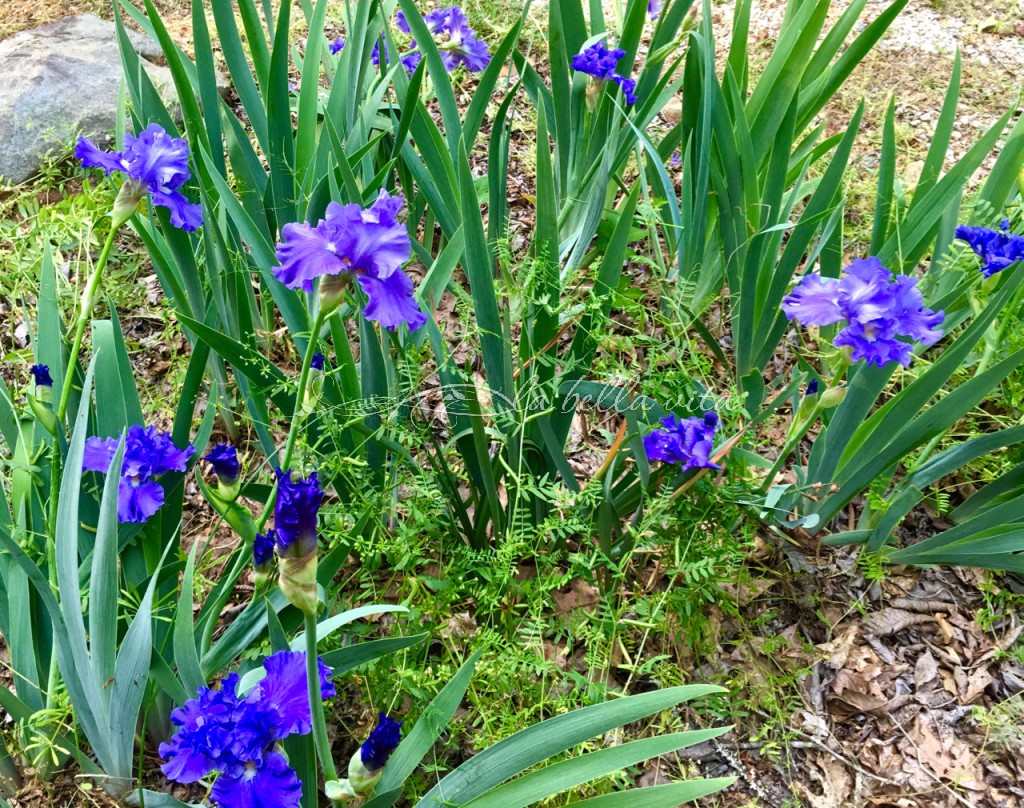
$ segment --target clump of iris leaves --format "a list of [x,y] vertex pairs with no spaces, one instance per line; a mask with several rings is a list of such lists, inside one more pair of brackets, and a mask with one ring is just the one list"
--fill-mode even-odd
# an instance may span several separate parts
[[[706,521],[675,521],[683,511],[784,532],[798,527],[827,544],[857,545],[871,562],[1024,570],[1024,425],[995,420],[963,440],[955,427],[994,397],[1024,360],[1007,331],[1021,300],[1023,121],[1012,124],[1012,107],[954,162],[947,155],[961,85],[959,59],[916,187],[898,181],[894,100],[882,117],[874,217],[862,253],[848,256],[843,185],[865,117],[864,104],[832,135],[820,115],[907,3],[900,0],[863,22],[864,0],[852,3],[828,26],[828,0],[791,0],[771,57],[754,71],[747,51],[751,3],[739,0],[730,33],[713,30],[709,8],[689,1],[599,3],[553,0],[494,36],[459,8],[390,1],[334,5],[303,0],[298,20],[288,4],[193,2],[191,56],[175,44],[154,5],[116,1],[128,123],[110,148],[83,136],[74,149],[81,167],[117,190],[114,206],[94,223],[104,247],[78,267],[75,306],[62,311],[51,245],[42,245],[31,374],[0,385],[0,427],[9,469],[0,516],[0,623],[12,676],[0,699],[11,720],[0,758],[0,784],[13,793],[29,764],[45,779],[68,764],[129,805],[176,806],[170,782],[188,784],[194,802],[231,808],[320,804],[525,806],[565,793],[580,805],[678,805],[730,786],[730,779],[688,778],[632,789],[634,766],[726,732],[698,703],[723,691],[686,673],[678,686],[608,689],[577,710],[529,712],[513,733],[451,768],[447,725],[464,702],[482,651],[451,614],[465,660],[438,691],[397,694],[382,713],[352,705],[347,675],[377,668],[429,638],[403,629],[418,604],[358,602],[339,582],[353,562],[379,570],[380,550],[417,530],[424,542],[471,552],[478,572],[464,587],[540,556],[570,560],[605,594],[629,579],[637,549],[657,548],[675,526],[701,533]],[[140,238],[189,351],[171,417],[156,424],[143,410],[117,307],[99,306],[118,233]],[[998,472],[949,510],[949,524],[906,546],[898,538],[901,521],[941,482],[994,455]],[[129,22],[160,42],[180,98],[181,128],[146,75],[126,35]],[[656,346],[682,336],[691,356],[668,369]],[[586,743],[641,720],[645,728],[625,744]],[[230,534],[213,559],[202,524]],[[525,34],[546,13],[543,54]],[[659,327],[643,342],[630,324],[648,317]],[[374,716],[344,731],[327,716]],[[218,93],[217,68],[231,77],[231,103]],[[674,125],[660,113],[681,96],[682,118]],[[1001,143],[979,187],[967,184]],[[601,423],[581,444],[580,418]],[[492,635],[508,624],[480,611]]]

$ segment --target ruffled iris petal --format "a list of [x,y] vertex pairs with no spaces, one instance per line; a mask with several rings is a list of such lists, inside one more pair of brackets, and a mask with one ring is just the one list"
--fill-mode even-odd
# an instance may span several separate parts
[[74,151],[74,157],[80,160],[85,168],[102,168],[107,175],[113,172],[126,170],[121,152],[100,150],[91,139],[79,136]]
[[426,322],[426,315],[420,310],[419,305],[415,299],[412,281],[403,271],[399,270],[382,280],[369,276],[359,276],[360,285],[369,298],[364,314],[367,319],[376,321],[386,328],[393,330],[403,323],[408,323],[410,330],[414,331]]
[[831,278],[823,278],[817,273],[812,273],[803,277],[800,282],[783,301],[782,310],[789,319],[795,319],[806,325],[812,324],[821,326],[840,322],[844,317],[839,304],[839,281]]
[[390,756],[400,743],[401,737],[400,730],[402,722],[393,719],[381,711],[377,725],[365,742],[360,746],[360,760],[367,770],[373,772],[383,768]]
[[272,270],[278,280],[290,289],[302,288],[305,292],[312,292],[314,279],[326,275],[335,275],[349,268],[337,252],[337,246],[326,229],[322,224],[314,227],[306,223],[289,223],[282,230],[283,241],[277,247],[276,256],[281,265]]
[[624,49],[618,48],[608,50],[606,42],[601,41],[593,44],[574,56],[572,60],[572,66],[574,70],[594,77],[599,80],[611,80],[616,70],[619,61],[626,53]]
[[397,220],[397,214],[404,202],[402,195],[391,196],[382,191],[372,206],[364,211],[354,204],[343,206],[333,203],[327,209],[324,222],[325,231],[336,235],[337,253],[345,258],[347,270],[367,274],[383,279],[397,270],[411,258],[411,243],[406,227]]
[[106,473],[109,468],[117,449],[119,442],[118,438],[110,438],[88,437],[85,442],[83,458],[83,470]]
[[164,501],[164,492],[159,483],[149,480],[134,481],[129,478],[123,477],[119,483],[118,494],[118,520],[123,523],[144,523],[161,507]]
[[167,209],[170,214],[170,221],[173,226],[186,231],[194,231],[202,225],[202,208],[200,204],[191,203],[178,191],[165,192],[159,191],[151,191],[151,197],[153,204]]
[[316,552],[318,511],[323,499],[324,492],[319,486],[317,473],[313,472],[307,479],[291,480],[291,471],[277,469],[278,491],[275,503],[275,529],[277,537],[277,548],[279,555],[302,558]]
[[266,756],[261,765],[249,764],[238,774],[225,773],[219,777],[210,794],[212,800],[221,808],[299,808],[302,791],[301,783],[281,753],[271,752]]
[[[257,684],[253,697],[260,701],[273,704],[282,718],[276,738],[280,739],[294,733],[305,734],[311,731],[311,714],[306,679],[306,654],[301,652],[280,651],[263,660],[267,676]],[[329,679],[330,671],[324,663],[318,660],[322,698],[330,698],[336,695],[336,689]]]
[[178,188],[189,178],[187,142],[182,138],[171,138],[159,124],[151,124],[130,142],[126,137],[124,155],[129,174],[145,183],[151,192],[159,191],[168,192]]

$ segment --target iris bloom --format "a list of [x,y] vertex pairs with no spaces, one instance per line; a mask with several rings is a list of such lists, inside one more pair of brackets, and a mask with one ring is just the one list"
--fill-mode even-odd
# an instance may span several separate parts
[[329,45],[329,51],[332,55],[336,55],[344,49],[345,45],[345,42],[340,36],[332,41]]
[[648,16],[652,21],[657,19],[660,14],[663,3],[663,0],[648,0]]
[[[167,432],[157,432],[154,426],[131,425],[127,430],[118,496],[118,518],[120,522],[144,523],[163,505],[164,491],[155,478],[170,471],[184,472],[195,449],[190,444],[184,449],[177,449]],[[91,437],[86,440],[83,461],[83,470],[107,473],[120,441],[119,437],[106,438]]]
[[202,206],[190,203],[180,191],[181,186],[189,179],[188,161],[189,149],[185,139],[171,137],[159,124],[151,124],[136,137],[127,132],[124,137],[124,148],[120,151],[106,151],[99,149],[91,139],[79,137],[73,154],[86,167],[102,168],[107,175],[116,171],[125,174],[128,179],[122,187],[121,193],[125,200],[126,210],[134,211],[143,195],[149,193],[153,204],[167,208],[173,226],[189,231],[197,229],[202,223]]
[[606,42],[602,41],[593,44],[574,56],[571,63],[574,70],[591,76],[600,84],[610,80],[622,88],[627,104],[632,105],[638,99],[634,92],[635,86],[635,80],[620,75],[616,69],[621,58],[626,55],[626,50],[619,48],[608,50]]
[[710,459],[713,446],[713,439],[718,423],[718,415],[711,410],[702,416],[680,419],[674,414],[662,419],[662,427],[654,430],[642,440],[648,460],[680,465],[680,472],[696,468],[706,468],[717,469],[722,468]]
[[391,330],[406,322],[413,331],[427,321],[414,298],[412,281],[400,267],[411,258],[411,243],[406,227],[398,221],[397,215],[403,204],[402,195],[392,196],[383,190],[370,208],[363,210],[357,204],[341,205],[335,202],[329,204],[324,218],[314,226],[307,223],[289,223],[282,230],[283,241],[277,247],[276,255],[280,265],[272,270],[278,280],[291,289],[301,288],[308,292],[313,291],[313,281],[324,276],[339,276],[356,279],[369,299],[364,315]]
[[[438,8],[422,17],[434,39],[446,68],[450,73],[460,65],[465,65],[470,71],[477,72],[485,69],[491,60],[487,44],[478,38],[461,8],[457,6]],[[414,40],[409,44],[413,50],[401,59],[410,75],[422,59]],[[408,34],[412,32],[403,13],[399,11],[396,17],[396,25],[400,31]]]
[[893,276],[876,257],[855,260],[848,266],[843,279],[823,278],[817,273],[806,275],[783,301],[782,308],[788,319],[796,319],[803,324],[822,326],[845,322],[835,340],[836,347],[850,347],[852,361],[862,360],[880,367],[894,360],[905,366],[910,364],[913,346],[905,338],[929,347],[941,338],[944,313],[925,308],[917,280],[906,275]]
[[955,233],[957,238],[967,242],[975,253],[983,259],[984,263],[980,270],[986,279],[1017,262],[1024,260],[1024,236],[1009,232],[1009,220],[1005,219],[1001,222],[999,231],[979,226],[957,226]]
[[[209,796],[220,808],[298,808],[303,787],[277,746],[278,742],[293,734],[308,734],[311,730],[311,711],[306,679],[304,652],[279,651],[264,660],[265,677],[243,698],[237,694],[238,674],[230,674],[222,680],[220,690],[200,687],[196,697],[171,713],[171,721],[178,728],[170,742],[161,744],[158,753],[167,761],[161,767],[166,777],[181,783],[195,783],[215,772],[220,773]],[[336,689],[329,680],[330,670],[318,659],[322,699],[336,696]]]

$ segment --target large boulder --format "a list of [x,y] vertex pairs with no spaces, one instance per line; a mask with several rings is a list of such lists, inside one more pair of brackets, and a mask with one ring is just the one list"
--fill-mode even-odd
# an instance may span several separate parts
[[[0,42],[0,175],[4,182],[19,183],[35,174],[50,151],[67,149],[76,135],[98,136],[110,134],[114,130],[122,67],[114,24],[88,14],[80,14],[16,34]],[[129,33],[133,46],[142,58],[148,74],[161,94],[168,99],[174,98],[173,83],[169,69],[155,62],[163,57],[155,41],[134,32]]]

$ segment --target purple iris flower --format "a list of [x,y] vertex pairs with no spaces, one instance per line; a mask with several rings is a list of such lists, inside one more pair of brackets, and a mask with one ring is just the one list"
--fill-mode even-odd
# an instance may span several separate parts
[[680,168],[682,161],[680,152],[677,150],[672,153],[670,160],[670,166],[673,168]]
[[664,0],[648,0],[648,15],[650,20],[656,20],[660,14]]
[[1009,232],[1009,220],[1005,219],[1001,222],[999,231],[979,226],[957,226],[955,233],[957,238],[967,242],[974,252],[982,258],[984,262],[981,271],[985,278],[990,277],[1018,261],[1024,260],[1024,236]]
[[448,34],[448,40],[438,44],[446,68],[449,72],[454,70],[463,63],[472,72],[484,70],[491,60],[487,44],[478,38],[460,7],[454,6],[436,11],[424,18],[433,34],[444,33]]
[[620,86],[624,94],[627,104],[631,105],[638,99],[634,93],[636,80],[622,76],[616,70],[619,61],[626,53],[625,49],[617,48],[609,50],[605,42],[601,41],[593,44],[574,56],[572,62],[572,67],[577,71],[591,76],[599,82],[611,81]]
[[812,379],[808,382],[805,393],[805,397],[810,397],[818,394],[819,388],[819,381],[816,379]]
[[643,444],[648,460],[680,465],[680,472],[696,468],[706,468],[717,469],[722,468],[710,459],[713,446],[713,439],[718,423],[718,415],[710,410],[701,417],[679,418],[673,414],[661,420],[662,426],[644,437]]
[[608,51],[606,42],[602,41],[591,45],[572,58],[572,66],[576,71],[590,75],[599,80],[612,80],[619,61],[626,53],[625,49],[617,48]]
[[345,40],[339,37],[332,41],[329,45],[329,51],[332,55],[336,55],[344,49],[345,45]]
[[124,148],[120,151],[102,151],[91,139],[79,137],[73,154],[86,167],[102,168],[107,175],[115,171],[124,173],[137,185],[140,195],[148,191],[154,205],[168,208],[172,225],[185,230],[196,230],[202,223],[202,206],[190,203],[180,191],[181,186],[189,179],[188,160],[189,149],[185,139],[172,137],[158,124],[153,123],[136,137],[127,132],[124,137]]
[[[461,7],[452,6],[436,9],[422,17],[429,31],[436,39],[443,63],[449,72],[464,64],[470,71],[477,72],[483,70],[489,63],[491,59],[487,43],[477,37]],[[422,59],[414,40],[410,45],[414,50],[401,59],[410,75]],[[396,25],[400,31],[409,34],[411,30],[404,14],[400,10],[396,17]]]
[[[189,459],[196,450],[190,444],[184,449],[177,449],[168,433],[156,431],[154,426],[144,427],[133,425],[127,429],[120,482],[118,492],[118,518],[120,522],[144,523],[164,504],[164,490],[154,478],[171,471],[185,471]],[[107,438],[91,437],[86,440],[83,461],[83,470],[107,473],[120,441],[118,437]]]
[[212,466],[219,480],[229,486],[238,480],[240,468],[236,448],[230,445],[221,443],[216,445],[205,458]]
[[264,534],[257,533],[254,540],[253,549],[253,566],[260,569],[267,569],[273,560],[274,552],[277,539],[277,535],[275,529],[270,529]]
[[392,330],[406,322],[413,331],[427,321],[413,296],[413,283],[400,267],[411,258],[411,244],[407,229],[396,217],[404,199],[381,190],[378,198],[370,208],[363,210],[357,204],[341,205],[335,202],[329,204],[324,218],[315,226],[305,223],[289,223],[282,230],[283,241],[278,245],[276,253],[280,266],[274,268],[275,277],[289,288],[312,292],[314,278],[349,273],[356,277],[369,300],[364,312],[365,316]]
[[379,716],[378,724],[364,743],[360,746],[360,759],[364,767],[371,773],[378,771],[383,768],[392,753],[397,747],[401,739],[400,730],[402,723],[389,717],[382,711]]
[[31,366],[30,371],[31,372],[36,386],[52,387],[53,382],[47,365],[36,364]]
[[[276,742],[294,734],[308,734],[311,728],[311,713],[306,681],[304,652],[280,651],[264,659],[265,677],[243,698],[237,694],[238,674],[231,674],[224,678],[219,689],[199,688],[196,697],[171,713],[171,721],[178,728],[170,742],[160,745],[159,752],[166,761],[161,768],[168,778],[183,783],[197,782],[215,772],[220,773],[211,792],[212,801],[223,808],[298,808],[302,792],[301,783],[283,755],[274,750]],[[329,680],[330,670],[318,659],[322,699],[336,696],[336,689]]]
[[851,360],[862,360],[881,367],[894,360],[907,367],[912,359],[912,346],[906,339],[929,346],[941,339],[944,313],[925,308],[917,280],[905,275],[895,276],[876,258],[856,259],[848,266],[842,279],[824,278],[817,273],[806,275],[783,301],[782,308],[788,319],[796,319],[805,325],[828,325],[845,322],[835,340],[836,347],[851,347]]
[[313,472],[308,478],[292,481],[290,472],[277,469],[278,489],[275,504],[275,526],[278,554],[283,557],[303,558],[316,554],[317,540],[317,523],[318,511],[325,493],[319,486],[317,473]]
[[310,367],[315,370],[323,370],[325,362],[325,356],[321,353],[315,353],[311,359],[311,363]]

